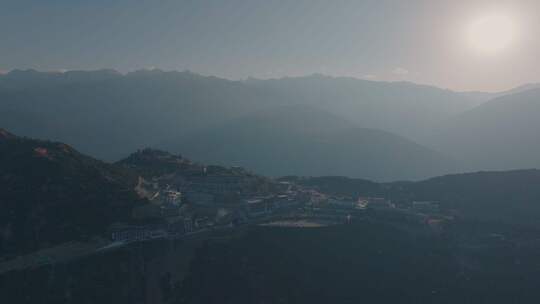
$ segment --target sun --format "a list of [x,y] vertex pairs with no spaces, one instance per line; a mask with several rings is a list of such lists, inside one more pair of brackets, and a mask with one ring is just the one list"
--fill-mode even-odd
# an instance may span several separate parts
[[511,46],[516,37],[516,27],[513,19],[508,16],[496,14],[492,15],[488,15],[477,19],[470,24],[468,28],[467,35],[468,42],[471,47],[482,54],[497,54]]

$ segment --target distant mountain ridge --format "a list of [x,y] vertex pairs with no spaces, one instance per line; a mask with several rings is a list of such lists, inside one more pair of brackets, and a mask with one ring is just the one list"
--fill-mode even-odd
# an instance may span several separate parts
[[[156,144],[203,127],[207,127],[247,113],[267,107],[264,102],[257,99],[257,95],[236,82],[184,72],[139,71],[124,75],[113,73],[112,77],[100,77],[96,80],[73,81],[59,73],[50,73],[27,72],[32,79],[37,78],[39,82],[23,89],[0,89],[0,117],[3,125],[16,133],[38,138],[43,138],[63,141],[76,146],[83,151],[101,159],[118,160],[134,150]],[[90,74],[102,72],[79,72],[91,78]],[[0,88],[6,82],[0,76]],[[27,81],[23,78],[21,86]],[[3,76],[9,77],[11,73]]]
[[[290,161],[263,173],[278,174],[293,173],[287,168],[298,168],[303,173],[312,172],[316,174],[344,173],[360,176],[361,171],[323,171],[321,166],[316,170],[311,169],[309,163],[295,162],[298,157],[308,157],[306,153],[318,153],[310,162],[327,163],[326,168],[332,168],[330,161],[339,159],[349,152],[339,167],[370,162],[385,167],[392,153],[399,155],[394,162],[406,162],[410,159],[419,159],[412,154],[431,155],[421,169],[403,164],[391,164],[389,169],[363,171],[368,173],[367,177],[379,179],[416,178],[447,171],[446,161],[437,153],[413,143],[403,144],[409,140],[390,134],[394,130],[399,134],[426,128],[428,121],[445,114],[450,109],[462,107],[467,101],[456,102],[457,94],[434,88],[402,83],[377,83],[361,80],[315,76],[276,81],[233,81],[199,75],[189,72],[165,72],[157,70],[139,71],[123,75],[113,71],[106,70],[90,72],[43,73],[33,71],[15,71],[0,77],[0,119],[5,126],[18,134],[67,142],[84,152],[104,160],[118,160],[134,150],[149,146],[177,152],[189,152],[218,143],[235,142],[226,148],[240,156],[249,156],[245,162],[256,170],[270,165],[250,161],[264,158],[265,150],[252,151],[249,142],[243,141],[233,133],[223,131],[220,138],[199,135],[214,129],[237,124],[236,130],[249,130],[257,121],[251,118],[265,112],[276,113],[289,108],[311,108],[317,111],[317,118],[310,118],[309,110],[282,117],[275,115],[266,117],[267,123],[287,126],[275,139],[279,149],[298,147],[300,142],[309,143],[311,149],[295,150],[304,154],[294,156]],[[231,156],[221,156],[216,153],[210,158],[207,153],[189,153],[189,158],[217,162],[229,162]],[[420,112],[430,98],[419,101],[412,96],[443,96],[437,103],[443,105],[441,109],[424,109],[425,115]],[[389,122],[383,132],[363,131],[338,134],[346,129],[378,129]],[[326,137],[322,142],[318,132],[303,132],[303,121],[310,121],[309,126]],[[366,159],[353,155],[361,146],[372,156]],[[424,170],[437,156],[442,161],[431,170]],[[396,98],[388,98],[389,91]],[[391,150],[378,151],[374,147]],[[378,155],[387,155],[379,160]],[[296,153],[292,150],[285,153]]]
[[504,96],[523,92],[540,88],[540,83],[529,83],[505,91],[499,92],[492,92],[470,91],[460,93],[468,98],[476,101],[478,106],[485,102]]
[[[299,174],[346,175],[384,180],[412,179],[463,171],[495,169],[513,169],[539,167],[540,159],[533,130],[539,129],[532,117],[540,113],[533,101],[519,101],[535,93],[534,84],[501,93],[506,95],[492,100],[480,102],[467,94],[404,82],[378,82],[351,78],[316,75],[278,79],[234,81],[188,72],[166,72],[158,70],[144,70],[123,74],[112,70],[55,72],[45,73],[32,70],[15,71],[0,76],[0,120],[3,126],[22,135],[65,142],[99,159],[115,161],[138,149],[150,146],[170,151],[187,153],[190,159],[221,163],[237,162],[270,175],[290,174],[294,167]],[[274,155],[283,155],[280,166],[267,165]],[[257,136],[256,130],[273,140],[272,144]],[[479,113],[491,111],[492,118],[487,119]],[[500,100],[508,100],[506,108],[498,105]],[[508,138],[507,145],[500,143],[502,137]],[[426,163],[419,162],[417,156],[425,157]],[[286,115],[285,110],[302,109]],[[344,170],[348,167],[357,166],[355,170]],[[305,132],[308,125],[313,132]],[[530,141],[533,148],[526,148]]]
[[443,150],[463,161],[468,168],[490,170],[501,170],[535,168],[540,168],[540,144],[538,132],[540,128],[540,89],[530,89],[522,92],[504,96],[491,100],[476,108],[456,116],[444,124],[436,140],[438,148]]
[[457,164],[449,157],[426,148],[407,139],[388,132],[374,129],[361,128],[339,117],[313,107],[293,106],[257,113],[196,133],[191,138],[176,141],[183,144],[174,150],[182,149],[187,156],[211,163],[215,162],[235,165],[250,168],[262,174],[273,176],[294,175],[316,176],[329,174],[362,177],[378,180],[387,180],[389,175],[394,179],[419,179],[435,175],[439,172],[456,170]]
[[312,106],[344,118],[362,127],[382,130],[410,138],[416,141],[422,140],[426,130],[439,121],[444,120],[454,115],[473,108],[475,104],[465,97],[458,93],[426,85],[420,85],[408,82],[382,82],[343,77],[333,77],[321,75],[312,75],[303,77],[290,77],[278,79],[262,80],[248,80],[248,84],[260,89],[265,94],[274,94],[282,100],[289,100],[289,104],[295,104]]

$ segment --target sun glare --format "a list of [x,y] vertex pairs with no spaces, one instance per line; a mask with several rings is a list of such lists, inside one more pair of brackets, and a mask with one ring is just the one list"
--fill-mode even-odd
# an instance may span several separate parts
[[477,19],[469,25],[467,35],[468,42],[473,49],[483,54],[496,54],[508,48],[514,40],[516,35],[516,27],[514,22],[510,17],[503,15],[489,15]]

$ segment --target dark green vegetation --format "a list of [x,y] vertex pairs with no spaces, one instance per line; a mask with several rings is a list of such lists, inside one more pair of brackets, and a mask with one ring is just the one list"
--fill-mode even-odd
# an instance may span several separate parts
[[440,240],[413,236],[387,225],[366,222],[353,225],[311,229],[261,228],[251,231],[244,237],[225,243],[213,242],[202,248],[193,262],[191,272],[180,291],[182,303],[355,303],[361,301],[372,303],[425,303],[448,296],[454,283],[456,266],[445,243]]
[[[537,289],[539,269],[530,267],[538,262],[538,258],[517,252],[513,248],[488,246],[470,251],[460,239],[460,234],[471,233],[468,228],[458,232],[449,228],[450,235],[434,236],[421,234],[422,226],[406,223],[407,231],[390,224],[367,221],[351,225],[316,229],[255,229],[242,238],[223,243],[213,242],[202,248],[192,264],[191,272],[179,292],[181,303],[509,303],[533,303],[540,297]],[[517,259],[521,259],[522,265],[515,264]],[[537,248],[528,253],[538,252]]]
[[174,174],[183,175],[202,175],[221,176],[225,175],[230,176],[238,176],[255,177],[260,179],[264,178],[239,167],[226,167],[214,165],[207,165],[200,163],[193,162],[190,160],[179,155],[172,154],[164,151],[149,148],[145,148],[129,155],[129,156],[115,163],[116,166],[136,173],[141,176],[149,178],[158,177]]
[[397,184],[396,196],[408,196],[416,200],[437,200],[449,209],[456,209],[464,215],[474,218],[505,221],[520,224],[534,225],[540,228],[540,203],[540,170],[519,170],[518,171],[496,172],[484,172],[454,175],[433,178],[422,182],[401,185]]
[[195,171],[202,172],[204,166],[191,163],[191,162],[180,155],[173,155],[164,151],[146,148],[131,154],[127,157],[117,162],[117,165],[133,171],[140,175],[148,178],[170,174],[180,171],[181,172],[190,170]]
[[38,268],[31,268],[20,271],[0,274],[0,299],[1,303],[52,304],[92,304],[96,303],[109,304],[160,303],[173,303],[173,290],[177,288],[189,271],[189,265],[195,251],[200,245],[200,240],[187,241],[138,243],[117,250],[91,256],[75,261],[42,266]]
[[109,165],[81,154],[69,146],[61,143],[20,138],[10,134],[4,130],[0,130],[0,225],[0,254],[20,254],[68,241],[75,240],[103,233],[112,222],[130,220],[132,207],[143,203],[133,190],[136,183],[136,175],[115,166]]
[[[480,241],[479,236],[493,231],[493,227],[471,223],[459,223],[458,227],[449,226],[443,235],[432,235],[422,224],[397,221],[381,221],[374,217],[348,225],[303,229],[254,227],[234,234],[214,235],[204,240],[140,243],[118,250],[70,262],[0,275],[0,299],[13,303],[205,303],[469,303],[536,303],[540,296],[538,289],[538,246],[526,248],[511,242]],[[513,228],[504,230],[509,235]]]

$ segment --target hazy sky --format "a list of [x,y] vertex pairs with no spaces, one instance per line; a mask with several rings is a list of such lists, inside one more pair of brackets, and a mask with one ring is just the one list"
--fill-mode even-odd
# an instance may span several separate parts
[[[0,0],[0,70],[6,71],[15,68],[31,68],[46,70],[114,68],[123,71],[154,67],[167,70],[190,70],[204,74],[236,79],[252,76],[262,78],[303,75],[317,73],[382,80],[405,80],[459,90],[501,90],[529,82],[540,82],[540,1],[408,0],[292,0],[288,1],[266,0],[166,0],[160,1],[126,0]],[[515,26],[510,44],[496,54],[479,52],[470,45],[470,25],[495,12],[510,19]]]

